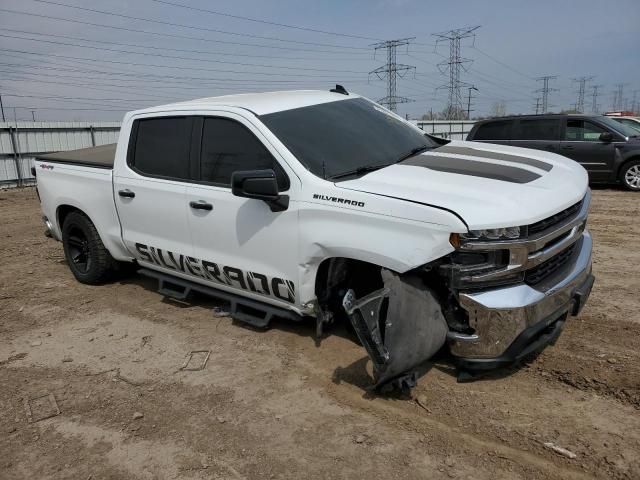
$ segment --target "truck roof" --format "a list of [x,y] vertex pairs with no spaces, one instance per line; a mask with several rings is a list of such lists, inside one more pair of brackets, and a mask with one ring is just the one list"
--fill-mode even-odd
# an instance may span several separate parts
[[261,115],[308,106],[359,97],[359,95],[351,93],[347,95],[340,93],[318,90],[293,90],[289,91],[281,91],[227,95],[223,96],[203,98],[163,105],[136,111],[132,114],[174,111],[185,109],[209,109],[226,106],[246,109],[257,115]]

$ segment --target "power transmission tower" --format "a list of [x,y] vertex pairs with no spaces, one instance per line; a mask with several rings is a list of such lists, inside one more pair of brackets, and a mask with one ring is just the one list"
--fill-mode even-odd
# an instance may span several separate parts
[[614,111],[619,111],[623,110],[623,91],[624,85],[625,84],[621,83],[616,85],[616,90],[614,90],[614,92],[612,108]]
[[598,113],[599,109],[598,107],[597,98],[599,93],[598,91],[604,86],[600,85],[593,85],[592,87],[591,85],[592,91],[592,103],[591,112],[594,113]]
[[461,40],[472,37],[475,41],[475,32],[480,26],[476,26],[450,30],[446,32],[435,34],[436,40],[436,48],[441,43],[445,41],[449,43],[449,60],[441,62],[438,67],[442,74],[449,73],[449,79],[448,83],[438,88],[446,88],[448,92],[447,117],[450,119],[460,119],[463,115],[463,101],[461,89],[471,87],[468,83],[462,82],[460,78],[461,69],[467,70],[464,65],[472,61],[461,56]]
[[638,90],[634,90],[633,93],[631,108],[631,110],[635,115],[638,111],[637,96]]
[[583,114],[585,110],[584,107],[584,100],[586,87],[586,83],[590,81],[595,77],[592,76],[581,76],[583,77],[574,78],[572,81],[578,83],[577,99],[576,103],[575,110]]
[[405,103],[413,101],[405,97],[399,97],[396,93],[396,89],[397,77],[403,78],[410,70],[415,70],[415,66],[396,63],[396,50],[398,46],[407,46],[415,37],[408,38],[384,41],[372,45],[376,51],[382,49],[386,49],[387,53],[387,63],[370,72],[369,75],[374,74],[380,79],[387,79],[387,96],[378,100],[379,104],[386,105],[391,111],[396,112],[397,104],[401,103]]
[[536,98],[535,110],[535,114],[537,115],[539,114],[540,104],[541,98],[539,97]]
[[534,92],[542,94],[542,99],[541,112],[542,114],[547,113],[550,106],[548,102],[549,93],[553,91],[558,91],[554,88],[550,88],[549,81],[557,78],[557,76],[552,76],[546,75],[548,76],[544,76],[536,78],[536,81],[543,81],[543,87]]

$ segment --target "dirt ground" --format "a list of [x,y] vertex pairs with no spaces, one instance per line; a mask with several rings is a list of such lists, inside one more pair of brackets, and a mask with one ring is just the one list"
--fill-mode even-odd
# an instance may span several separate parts
[[[640,195],[617,190],[595,190],[589,224],[594,236],[596,286],[583,314],[569,321],[559,341],[526,366],[502,371],[472,383],[457,383],[454,369],[444,360],[436,362],[420,380],[412,399],[376,396],[366,391],[370,381],[366,354],[346,329],[338,329],[316,346],[313,323],[277,323],[267,331],[255,331],[214,315],[212,301],[199,297],[185,305],[165,300],[156,292],[154,283],[136,276],[96,288],[77,283],[66,266],[60,243],[44,237],[35,189],[0,190],[0,479],[175,479],[440,479],[519,479],[640,478],[640,318],[638,298],[640,287]],[[206,367],[200,371],[179,370],[189,351],[211,350]],[[575,453],[571,459],[548,448],[546,441]],[[52,393],[61,414],[38,420],[57,411],[47,395]]]

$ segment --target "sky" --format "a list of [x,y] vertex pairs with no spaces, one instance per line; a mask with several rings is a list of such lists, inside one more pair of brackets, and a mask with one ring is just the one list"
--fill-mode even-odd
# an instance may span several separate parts
[[[504,103],[506,113],[533,113],[539,93],[533,92],[542,86],[535,78],[551,74],[549,104],[552,111],[573,108],[577,100],[578,85],[573,79],[584,76],[593,78],[586,83],[585,111],[592,110],[592,86],[599,86],[598,111],[611,110],[616,86],[623,83],[623,100],[630,108],[635,94],[640,105],[640,0],[473,1],[379,0],[325,0],[321,1],[217,0],[0,0],[0,92],[7,120],[23,120],[120,120],[126,111],[188,99],[247,92],[298,89],[328,89],[339,83],[347,89],[377,101],[386,96],[386,79],[369,73],[386,63],[386,51],[373,48],[379,41],[410,38],[408,45],[397,48],[397,64],[414,66],[397,79],[397,94],[411,101],[397,105],[399,114],[413,118],[446,108],[448,97],[448,70],[449,42],[437,42],[437,34],[454,29],[478,26],[474,36],[461,40],[462,67],[460,80],[474,87],[470,115],[491,115],[497,103]],[[466,107],[468,87],[461,90]]]

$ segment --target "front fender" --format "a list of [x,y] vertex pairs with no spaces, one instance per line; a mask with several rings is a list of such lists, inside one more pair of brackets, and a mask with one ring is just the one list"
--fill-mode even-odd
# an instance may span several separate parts
[[[326,259],[339,257],[368,262],[398,273],[403,273],[446,255],[454,250],[449,241],[450,233],[456,231],[467,231],[461,221],[452,214],[445,214],[451,216],[449,224],[424,222],[385,215],[358,211],[354,209],[312,204],[300,210],[300,265],[300,299],[302,307],[316,298],[315,283],[319,265]],[[442,211],[438,211],[438,215],[442,218]]]

